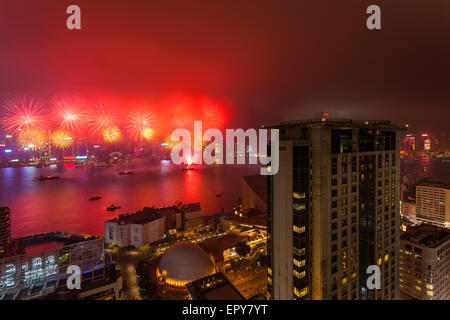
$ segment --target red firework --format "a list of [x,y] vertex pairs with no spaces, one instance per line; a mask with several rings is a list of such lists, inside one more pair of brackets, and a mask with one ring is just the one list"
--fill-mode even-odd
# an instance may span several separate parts
[[152,113],[143,109],[139,109],[129,113],[127,119],[127,123],[126,128],[131,138],[137,141],[147,140],[151,139],[153,130],[154,120]]
[[80,111],[81,107],[81,102],[73,99],[61,98],[56,96],[54,99],[55,109],[55,115],[58,125],[63,128],[67,130],[74,131],[79,131],[84,124],[86,120],[86,114]]
[[103,130],[110,128],[115,126],[116,119],[113,115],[109,110],[105,110],[103,106],[100,105],[91,110],[87,117],[87,122],[90,128],[91,133],[94,134],[102,133]]
[[43,113],[44,105],[36,98],[29,96],[23,96],[23,97],[11,99],[5,102],[2,112],[1,123],[7,132],[16,134],[21,131],[27,129],[37,129],[46,130],[49,124],[48,119]]

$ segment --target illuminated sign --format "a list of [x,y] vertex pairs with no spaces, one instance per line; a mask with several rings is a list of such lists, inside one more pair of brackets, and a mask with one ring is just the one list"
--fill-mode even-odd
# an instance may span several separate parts
[[5,149],[4,152],[7,153],[11,153],[12,151],[12,149]]
[[88,156],[86,155],[80,156],[82,155],[79,155],[74,158],[77,160],[83,160],[88,159]]
[[426,139],[424,142],[424,150],[429,151],[431,148],[431,143],[430,139]]

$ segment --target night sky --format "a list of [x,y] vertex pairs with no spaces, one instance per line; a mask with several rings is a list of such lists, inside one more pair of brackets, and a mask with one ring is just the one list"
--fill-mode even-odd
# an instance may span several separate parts
[[[317,112],[326,111],[333,117],[364,119],[388,119],[403,124],[408,122],[417,129],[427,129],[434,132],[448,130],[450,115],[450,2],[446,0],[370,1],[356,0],[274,1],[252,0],[85,0],[0,0],[0,101],[14,95],[28,93],[47,99],[55,94],[79,95],[89,99],[99,99],[126,108],[128,101],[148,101],[157,109],[160,102],[175,96],[205,96],[228,102],[230,127],[245,127],[276,123],[282,120],[314,117]],[[80,5],[82,12],[82,31],[69,31],[66,27],[66,7],[72,4]],[[366,30],[366,7],[371,4],[380,5],[382,12],[382,31]]]

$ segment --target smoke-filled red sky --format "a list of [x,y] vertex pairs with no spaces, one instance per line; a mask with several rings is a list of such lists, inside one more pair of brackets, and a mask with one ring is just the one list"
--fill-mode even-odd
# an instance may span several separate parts
[[[47,99],[56,95],[79,96],[111,108],[127,109],[144,104],[151,106],[164,122],[169,118],[188,120],[198,117],[202,110],[196,106],[205,99],[218,106],[221,119],[230,127],[246,127],[277,123],[282,120],[314,117],[317,112],[326,111],[333,117],[364,119],[387,119],[425,129],[444,130],[448,127],[450,95],[448,76],[450,72],[450,2],[446,0],[416,0],[376,1],[357,0],[335,1],[195,0],[70,0],[0,0],[0,100],[25,93]],[[369,31],[366,27],[366,8],[372,4],[379,4],[382,11],[382,31]],[[72,4],[80,5],[82,15],[82,31],[69,31],[66,27],[66,7]]]

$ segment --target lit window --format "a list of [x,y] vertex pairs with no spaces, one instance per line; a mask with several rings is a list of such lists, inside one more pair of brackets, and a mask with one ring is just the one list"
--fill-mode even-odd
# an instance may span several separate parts
[[294,276],[299,279],[301,279],[305,277],[306,273],[305,271],[299,272],[296,270],[294,270]]
[[306,193],[304,192],[293,192],[293,198],[296,199],[305,199],[306,197]]
[[293,261],[294,265],[300,268],[304,266],[305,266],[305,260],[299,261],[298,260],[294,258]]
[[305,226],[299,227],[294,225],[293,227],[293,231],[299,233],[304,233],[306,229]]
[[307,287],[301,290],[302,291],[298,290],[295,286],[294,288],[294,293],[296,296],[300,298],[304,296],[309,293],[309,288]]
[[303,203],[299,204],[297,203],[293,203],[293,208],[296,210],[304,210],[306,207],[307,206]]

